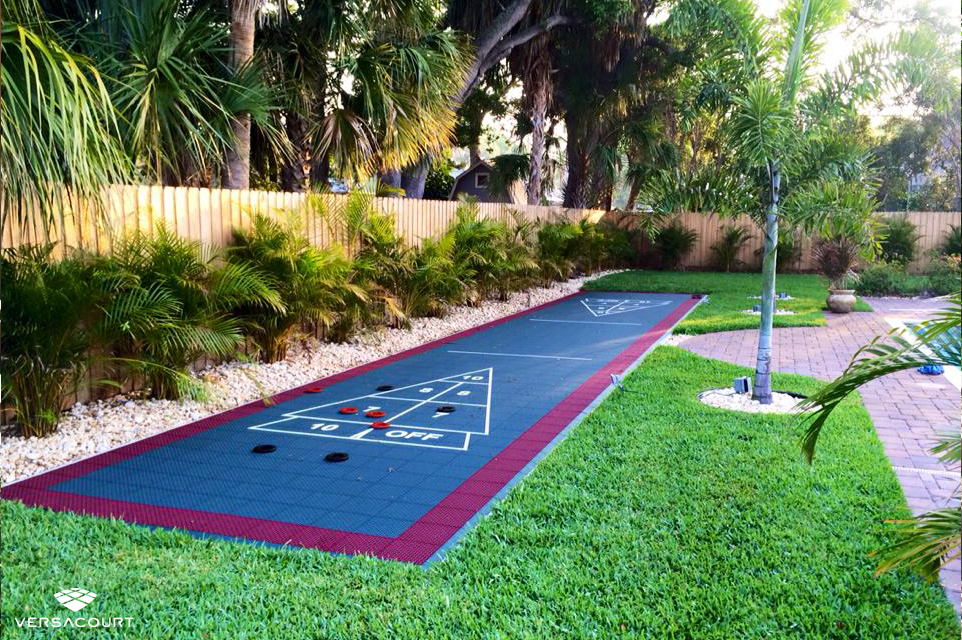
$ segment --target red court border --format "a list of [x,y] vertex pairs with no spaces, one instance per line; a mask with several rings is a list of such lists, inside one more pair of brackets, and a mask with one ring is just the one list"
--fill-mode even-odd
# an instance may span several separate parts
[[[347,554],[369,554],[380,558],[423,564],[437,551],[596,398],[609,386],[611,373],[621,373],[641,356],[700,301],[693,297],[685,301],[604,366],[396,538],[356,533],[234,515],[113,500],[50,490],[51,486],[100,469],[256,412],[264,408],[262,399],[250,403],[3,487],[0,494],[3,499],[18,500],[26,505],[107,518],[116,518],[135,524],[172,528]],[[536,312],[582,295],[602,292],[580,291],[555,300],[345,371],[272,396],[274,402],[279,403],[299,395],[309,387],[328,386],[528,314]]]

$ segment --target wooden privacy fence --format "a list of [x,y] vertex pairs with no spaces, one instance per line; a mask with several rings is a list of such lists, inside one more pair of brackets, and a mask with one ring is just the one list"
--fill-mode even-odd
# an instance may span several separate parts
[[[109,252],[112,244],[126,232],[138,230],[150,233],[161,223],[182,236],[221,248],[230,244],[232,228],[248,228],[253,214],[260,213],[280,217],[290,210],[318,214],[317,208],[333,211],[345,205],[349,196],[330,194],[309,196],[303,193],[151,186],[119,185],[108,189],[100,216],[81,200],[64,198],[61,217],[45,229],[40,215],[8,215],[2,230],[2,248],[15,247],[23,244],[53,241],[58,243],[55,255],[61,255],[65,247],[76,247],[98,252]],[[760,229],[748,218],[721,218],[712,214],[684,213],[677,216],[681,223],[698,233],[697,243],[682,264],[687,269],[707,269],[713,266],[711,246],[719,240],[726,225],[739,225],[749,230],[749,239],[738,256],[747,269],[759,264],[763,237]],[[436,237],[446,229],[454,217],[458,202],[391,198],[372,198],[373,205],[380,211],[393,213],[397,230],[409,244],[416,245],[425,237]],[[516,213],[530,220],[538,219],[599,220],[606,214],[601,210],[495,203],[478,203],[479,214],[484,217],[507,221]],[[915,270],[922,269],[928,261],[928,250],[938,247],[951,226],[960,224],[960,212],[911,212],[906,214],[890,212],[880,216],[906,215],[920,233],[918,260],[909,267]],[[304,215],[305,234],[319,247],[331,243],[329,225],[318,215]],[[800,235],[801,254],[793,268],[804,271],[815,270],[811,239]]]
[[[329,224],[319,214],[320,210],[335,211],[346,204],[350,196],[337,194],[309,195],[302,193],[153,186],[118,185],[110,187],[103,200],[103,209],[96,211],[82,200],[63,198],[63,215],[46,228],[37,212],[28,211],[28,215],[7,215],[2,232],[2,248],[15,247],[29,243],[58,242],[56,254],[60,255],[65,247],[82,248],[97,252],[109,252],[113,243],[125,233],[139,230],[151,234],[160,223],[183,237],[219,247],[230,245],[233,228],[249,228],[253,214],[259,213],[282,218],[286,212],[301,212],[306,235],[319,247],[331,243]],[[396,228],[408,244],[417,245],[424,237],[438,237],[455,217],[458,202],[371,197],[372,204],[381,212],[394,214]],[[528,219],[558,219],[578,220],[585,216],[595,222],[605,213],[600,210],[565,209],[558,207],[495,203],[478,203],[479,214],[483,217],[507,221],[516,213]]]
[[[730,219],[711,214],[689,212],[677,215],[676,219],[699,235],[693,249],[681,263],[685,269],[711,269],[714,265],[712,246],[721,239],[725,226],[739,226],[748,230],[748,240],[739,252],[738,258],[745,268],[760,268],[763,232],[748,215]],[[913,271],[921,271],[930,260],[928,252],[941,246],[946,234],[952,225],[959,225],[962,220],[960,212],[881,212],[876,215],[884,218],[904,215],[915,225],[921,237],[918,244],[917,259],[907,267]],[[791,269],[801,271],[814,271],[816,267],[812,250],[813,244],[812,238],[797,234],[796,241],[800,246],[800,256]],[[611,217],[616,220],[619,212],[612,212]]]

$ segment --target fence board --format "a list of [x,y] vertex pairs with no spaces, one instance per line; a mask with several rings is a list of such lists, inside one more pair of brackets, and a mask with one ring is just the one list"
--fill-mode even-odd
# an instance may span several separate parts
[[[301,193],[132,185],[115,185],[105,195],[105,212],[99,213],[70,193],[62,194],[63,220],[55,220],[47,230],[36,212],[36,203],[23,203],[23,220],[13,210],[5,221],[0,238],[4,249],[44,240],[47,236],[59,242],[55,254],[61,256],[65,247],[79,247],[106,253],[121,233],[138,230],[154,234],[158,223],[185,237],[220,247],[230,245],[233,228],[249,228],[252,215],[259,212],[278,218],[286,211],[300,211],[304,216],[304,233],[316,246],[327,246],[344,238],[332,236],[328,223],[320,213],[335,211],[347,202],[347,196],[332,194],[309,196]],[[372,202],[382,212],[394,214],[397,232],[410,244],[419,245],[424,237],[437,237],[450,225],[459,203],[451,201],[416,200],[401,198],[373,198]],[[708,214],[684,213],[677,216],[679,222],[699,233],[696,245],[683,262],[685,268],[703,269],[712,267],[711,246],[719,240],[724,226],[739,225],[750,230],[749,240],[740,252],[739,258],[745,265],[756,267],[760,262],[761,230],[748,217],[722,218]],[[605,215],[605,211],[569,209],[553,206],[494,203],[478,203],[479,216],[509,222],[514,211],[527,220],[579,220],[583,218],[596,222]],[[918,229],[920,235],[918,259],[909,266],[911,270],[923,270],[929,259],[928,252],[940,245],[950,226],[960,224],[960,212],[885,212],[879,216],[905,215]],[[810,238],[799,238],[803,253],[796,267],[804,271],[814,269]]]

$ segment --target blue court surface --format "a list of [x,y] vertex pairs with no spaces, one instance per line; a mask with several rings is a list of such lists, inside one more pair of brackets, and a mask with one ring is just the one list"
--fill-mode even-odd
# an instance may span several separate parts
[[521,476],[583,409],[608,388],[611,373],[622,373],[699,301],[687,295],[590,292],[578,294],[282,394],[271,407],[259,401],[3,488],[3,497],[41,506],[214,535],[348,553],[363,553],[417,563],[437,558],[504,489]]

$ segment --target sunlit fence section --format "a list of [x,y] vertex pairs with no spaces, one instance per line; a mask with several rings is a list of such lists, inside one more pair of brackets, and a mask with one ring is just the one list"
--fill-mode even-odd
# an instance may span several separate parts
[[[45,225],[44,218],[27,203],[17,212],[7,211],[3,221],[2,246],[6,248],[30,243],[57,242],[56,255],[61,255],[65,247],[81,248],[96,252],[109,252],[113,242],[127,232],[138,230],[151,233],[160,223],[182,236],[220,247],[229,246],[233,228],[248,228],[253,214],[262,213],[280,217],[291,211],[301,213],[306,235],[318,246],[328,246],[333,240],[329,214],[346,206],[349,196],[334,194],[310,195],[303,193],[130,185],[119,185],[110,188],[98,208],[65,195],[58,215]],[[692,251],[684,257],[681,267],[688,269],[708,269],[714,266],[712,246],[718,242],[727,226],[742,226],[748,231],[748,239],[737,255],[741,268],[752,269],[759,263],[763,239],[760,230],[748,217],[726,218],[704,213],[681,213],[676,219],[699,235]],[[396,228],[408,244],[418,245],[422,238],[440,236],[454,217],[458,202],[397,198],[373,198],[376,208],[394,215]],[[479,203],[480,216],[506,221],[517,215],[530,220],[626,219],[624,214],[607,214],[601,210],[499,203]],[[919,270],[927,263],[929,250],[939,247],[951,226],[960,224],[960,212],[886,212],[879,216],[904,215],[915,225],[920,236],[916,261],[908,266],[910,270]],[[811,239],[796,233],[797,256],[790,266],[791,270],[806,271],[814,270]]]
[[[304,193],[131,185],[119,185],[110,188],[98,206],[64,195],[58,214],[49,222],[27,203],[17,212],[7,210],[3,224],[2,246],[6,248],[31,243],[58,242],[58,255],[66,246],[98,252],[109,252],[113,242],[125,233],[138,230],[151,234],[160,223],[181,236],[219,247],[228,246],[233,228],[248,228],[253,215],[259,213],[282,216],[291,211],[302,213],[307,236],[318,246],[325,246],[332,241],[331,226],[324,214],[336,211],[347,204],[348,196],[335,194],[308,195]],[[396,198],[374,198],[374,204],[380,211],[393,213],[397,230],[409,244],[418,245],[422,238],[440,236],[454,217],[458,202]],[[605,213],[600,210],[566,209],[559,207],[495,203],[479,203],[478,207],[481,217],[505,220],[516,214],[529,219],[553,220],[560,218],[597,220]]]

